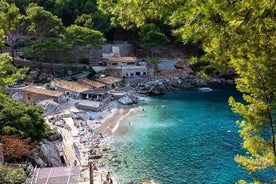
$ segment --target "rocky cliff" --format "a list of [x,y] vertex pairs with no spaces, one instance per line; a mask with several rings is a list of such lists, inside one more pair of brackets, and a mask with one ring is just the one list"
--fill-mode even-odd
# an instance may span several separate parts
[[59,150],[55,144],[45,139],[42,139],[38,144],[35,149],[34,154],[30,157],[32,161],[33,164],[38,166],[39,167],[58,167],[63,165],[60,157],[60,153]]

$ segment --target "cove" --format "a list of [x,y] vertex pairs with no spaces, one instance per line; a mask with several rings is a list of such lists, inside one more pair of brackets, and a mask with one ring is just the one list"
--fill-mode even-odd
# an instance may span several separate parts
[[[241,99],[241,95],[235,90],[234,86],[211,86],[212,90],[202,90],[196,89],[179,91],[168,93],[162,96],[152,97],[148,97],[140,104],[141,108],[135,114],[128,116],[122,120],[119,127],[113,136],[112,147],[116,150],[117,156],[118,164],[109,163],[109,169],[115,171],[117,176],[121,183],[138,183],[144,180],[152,180],[164,184],[179,183],[208,183],[212,184],[221,183],[234,183],[240,179],[250,180],[251,176],[233,160],[236,154],[242,154],[245,152],[241,148],[241,139],[238,133],[238,128],[235,123],[240,117],[232,112],[228,103],[228,97],[233,96],[237,99]],[[271,181],[273,175],[272,171],[257,173],[265,181]]]

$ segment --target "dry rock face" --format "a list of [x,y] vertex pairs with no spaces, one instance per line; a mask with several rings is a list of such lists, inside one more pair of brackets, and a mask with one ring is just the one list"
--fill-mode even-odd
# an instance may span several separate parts
[[37,149],[37,153],[31,156],[32,161],[39,167],[57,167],[62,166],[62,162],[61,160],[59,151],[55,144],[54,144],[50,142],[45,139],[44,139],[38,144]]

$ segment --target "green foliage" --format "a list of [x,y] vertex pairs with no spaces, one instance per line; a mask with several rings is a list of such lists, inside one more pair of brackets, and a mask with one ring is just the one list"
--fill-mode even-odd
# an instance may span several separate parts
[[27,105],[21,102],[16,101],[10,97],[6,96],[7,95],[0,94],[0,134],[13,135],[18,135],[24,138],[31,137],[33,141],[34,140],[40,140],[45,134],[45,125],[44,120],[41,116],[41,115],[43,111],[41,107]]
[[93,29],[94,25],[93,19],[92,15],[85,14],[81,14],[83,15],[77,17],[74,22],[76,25],[89,28],[92,29]]
[[[37,61],[44,62],[48,62],[61,61],[65,60],[67,56],[66,53],[67,53],[71,51],[71,47],[65,42],[60,39],[54,38],[48,38],[42,42],[38,41],[33,44],[32,46],[27,49],[23,51],[22,55],[26,58],[28,58]],[[62,52],[65,54],[58,54],[60,55],[55,54],[58,52]]]
[[0,28],[0,49],[3,45],[4,47],[4,42],[5,38],[4,34],[4,30]]
[[26,16],[25,21],[27,25],[26,24],[29,33],[36,36],[37,39],[41,40],[45,38],[46,37],[59,37],[62,35],[64,31],[64,27],[62,23],[61,19],[51,13],[52,12],[47,11],[42,7],[41,7],[34,3],[30,3],[26,10]]
[[94,0],[77,0],[79,1],[73,0],[57,0],[56,2],[55,0],[52,10],[52,12],[58,16],[62,19],[65,25],[72,25],[76,17],[81,15],[82,14],[89,14],[96,11],[97,10],[96,1]]
[[[19,12],[19,9],[14,5],[16,4],[8,4],[6,1],[2,0],[0,2],[0,48],[3,46],[4,42],[4,34],[6,37],[6,43],[7,41],[9,45],[12,45],[12,50],[17,40],[16,34],[18,30],[20,21],[21,21],[22,17]],[[13,54],[13,49],[12,51],[12,56]]]
[[24,15],[20,14],[20,13],[19,9],[14,5],[16,4],[7,4],[6,9],[5,7],[2,13],[4,15],[3,18],[1,27],[3,27],[5,35],[6,35],[6,41],[5,39],[6,46],[8,46],[12,57],[14,60],[15,54],[15,49],[18,44],[19,40],[20,41],[22,33],[26,33],[25,27],[25,23],[24,25],[26,19]]
[[[44,121],[41,116],[42,112],[42,109],[34,106],[29,106],[15,100],[7,96],[0,93],[0,133],[1,135],[5,134],[12,135],[14,134],[19,135],[22,137],[31,137],[35,140],[39,140],[44,134]],[[17,69],[12,63],[12,58],[6,53],[0,55],[0,84],[1,90],[9,83],[15,82],[24,76],[26,69]]]
[[[48,0],[35,0],[35,2],[49,11],[61,18],[64,24],[64,25],[68,26],[74,24],[76,24],[80,26],[87,27],[91,29],[95,29],[101,32],[105,32],[109,31],[111,27],[110,25],[109,18],[103,15],[98,9],[97,5],[96,0],[60,0],[56,1]],[[84,20],[79,20],[79,19],[83,19]]]
[[66,28],[66,40],[70,45],[75,46],[95,47],[100,47],[105,41],[105,40],[102,33],[98,31],[90,29],[86,27],[82,27],[77,25],[72,25]]
[[159,63],[159,58],[157,57],[148,57],[146,60],[147,63],[151,64],[155,64]]
[[189,65],[192,69],[194,71],[197,73],[199,73],[203,74],[205,79],[206,79],[206,77],[212,73],[213,73],[213,71],[210,65],[210,63],[207,58],[206,60],[204,57],[199,58],[197,57],[191,57],[188,61]]
[[32,0],[7,0],[7,2],[11,4],[12,3],[13,3],[20,9],[20,13],[23,13],[21,14],[25,13],[25,10],[28,5],[32,2],[34,1]]
[[26,180],[26,176],[24,172],[23,168],[13,168],[8,166],[2,165],[0,165],[0,179],[1,183],[10,184],[21,184],[25,182]]
[[170,1],[164,0],[153,1],[137,0],[124,0],[112,1],[98,0],[99,9],[105,13],[111,16],[111,20],[114,25],[119,25],[125,28],[139,27],[148,22],[161,22],[167,20],[168,16],[172,12],[181,4],[183,4],[183,0],[174,0]]
[[95,11],[97,12],[93,12],[92,14],[94,25],[94,29],[95,29],[103,33],[107,33],[109,31],[113,28],[110,21],[108,16],[105,15],[99,11]]
[[240,103],[231,98],[229,101],[234,111],[242,116],[243,120],[237,123],[241,127],[240,134],[244,141],[243,146],[247,151],[246,156],[236,155],[235,160],[249,171],[253,172],[271,167],[275,167],[276,156],[275,141],[275,110],[275,91],[276,87],[275,80],[275,48],[276,44],[275,39],[275,30],[272,29],[273,21],[273,3],[264,0],[259,2],[251,1],[241,1],[237,2],[225,1],[197,1],[197,3],[187,1],[186,5],[178,9],[171,17],[171,23],[177,27],[175,33],[181,36],[184,42],[192,41],[197,43],[201,43],[203,48],[206,53],[203,61],[207,61],[211,63],[213,67],[217,69],[220,67],[224,70],[230,66],[234,68],[239,77],[236,79],[237,89],[245,94],[244,97],[246,104]]
[[161,33],[160,29],[154,24],[152,23],[150,24],[146,24],[142,26],[141,26],[139,34],[140,41],[143,47],[146,48],[157,46],[161,46],[167,44],[169,41],[165,35],[166,34]]
[[[104,16],[97,11],[96,2],[92,0],[60,0],[54,1],[47,0],[49,9],[70,25],[79,16],[75,22],[81,26],[73,25],[66,28],[66,41],[73,47],[96,47],[101,45],[104,41],[102,34],[92,29],[92,21],[95,29],[106,31],[110,30],[108,19],[109,15],[113,24],[128,28],[141,28],[140,39],[145,48],[167,43],[167,38],[153,23],[162,28],[162,23],[174,27],[173,34],[181,39],[184,44],[189,43],[196,44],[205,52],[202,57],[190,60],[190,66],[203,77],[218,71],[222,73],[233,68],[239,76],[236,80],[237,89],[244,94],[244,103],[237,102],[230,97],[229,101],[233,110],[242,116],[243,120],[238,122],[240,129],[240,134],[244,141],[243,146],[248,152],[244,155],[239,155],[234,159],[249,171],[253,172],[270,167],[275,167],[276,163],[275,126],[275,98],[276,84],[275,80],[276,56],[276,47],[275,1],[261,0],[221,1],[217,0],[205,1],[201,0],[195,1],[174,0],[170,1],[164,0],[153,1],[135,0],[122,0],[112,1],[98,0],[99,7],[105,14]],[[33,4],[26,10],[29,23],[28,28],[41,39],[50,36],[59,36],[62,32],[62,25],[60,20],[42,8]],[[4,130],[10,132],[16,132],[18,128],[8,125]],[[5,84],[10,81],[7,77],[10,72],[4,72],[0,75],[5,76],[2,83]],[[16,7],[10,11],[10,17],[16,17]],[[5,19],[6,14],[0,13],[0,25]],[[0,39],[3,38],[5,24],[0,31]],[[9,29],[13,31],[16,24],[11,22]],[[15,0],[18,4],[19,0]]]
[[[276,110],[275,105],[276,84],[275,79],[276,57],[276,48],[275,1],[262,0],[256,1],[252,0],[246,1],[221,1],[217,0],[207,1],[186,1],[182,0],[168,1],[153,1],[131,0],[108,1],[100,0],[99,3],[101,9],[112,16],[112,21],[126,28],[131,27],[140,27],[148,22],[154,22],[154,17],[174,27],[173,35],[181,37],[184,43],[191,43],[198,44],[205,52],[204,56],[200,59],[194,65],[206,73],[210,73],[218,71],[222,73],[232,68],[237,72],[238,78],[236,79],[237,89],[244,94],[245,104],[240,103],[231,98],[229,101],[234,111],[242,116],[243,120],[237,123],[241,127],[240,134],[244,141],[242,146],[248,151],[245,156],[238,155],[235,160],[249,171],[252,172],[271,167],[275,168],[276,164],[275,125]],[[163,10],[169,3],[171,6],[170,11]],[[207,64],[211,64],[210,68]]]
[[28,70],[26,69],[17,69],[12,63],[12,59],[9,55],[8,53],[3,53],[5,54],[0,54],[0,90],[8,84],[24,78],[24,73]]
[[[238,32],[240,34],[233,34],[229,43],[239,45],[239,47],[233,47],[231,51],[231,63],[239,76],[236,80],[237,89],[245,94],[243,97],[247,104],[238,103],[231,97],[229,101],[234,111],[243,116],[243,121],[237,122],[241,129],[240,134],[244,141],[242,146],[249,152],[244,156],[238,155],[234,159],[249,171],[253,172],[271,167],[276,167],[275,123],[275,105],[276,85],[275,81],[276,53],[275,49],[276,43],[276,29],[271,29],[276,27],[273,21],[273,10],[275,10],[273,3],[267,1],[251,2],[236,3],[236,12],[229,21],[229,25],[232,31]],[[246,19],[240,17],[245,15]]]
[[6,1],[2,0],[0,2],[0,27],[6,32],[4,33],[9,33],[15,30],[15,29],[19,22],[19,15],[20,17],[19,9],[14,5],[16,4],[8,4]]
[[56,130],[54,130],[47,124],[45,124],[45,136],[46,138],[52,135],[56,135],[60,133]]
[[215,70],[221,73],[224,73],[233,67],[229,63],[230,59],[229,52],[229,44],[226,40],[230,39],[232,33],[229,34],[225,17],[231,16],[232,10],[234,12],[233,3],[226,1],[198,1],[195,3],[192,1],[186,1],[185,5],[181,6],[170,16],[169,21],[170,25],[175,26],[174,34],[181,37],[184,43],[188,43],[199,44],[201,48],[205,51],[204,59],[202,64],[205,65],[206,62],[210,63]]

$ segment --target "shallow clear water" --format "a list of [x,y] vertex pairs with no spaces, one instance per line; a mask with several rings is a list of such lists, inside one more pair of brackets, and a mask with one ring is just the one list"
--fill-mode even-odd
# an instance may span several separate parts
[[[231,85],[222,87],[213,87],[213,91],[206,92],[195,89],[175,92],[152,98],[147,98],[141,105],[143,106],[136,113],[123,119],[117,131],[114,135],[112,145],[118,153],[118,157],[113,160],[110,169],[115,171],[121,183],[138,183],[143,180],[150,179],[164,184],[179,183],[234,183],[240,179],[251,179],[246,171],[239,167],[234,160],[235,154],[244,152],[240,149],[241,139],[238,134],[235,122],[239,117],[231,112],[228,102],[229,95],[241,98]],[[262,179],[269,181],[271,178],[271,172],[261,174]],[[113,166],[114,160],[119,162],[119,166]]]

